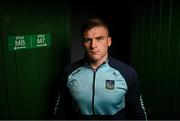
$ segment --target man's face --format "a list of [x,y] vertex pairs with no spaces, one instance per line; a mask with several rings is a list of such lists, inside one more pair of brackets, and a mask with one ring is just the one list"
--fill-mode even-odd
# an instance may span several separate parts
[[107,59],[108,53],[108,48],[111,44],[111,37],[110,37],[106,28],[102,26],[99,26],[95,27],[87,31],[83,34],[83,39],[84,39],[82,43],[84,48],[87,55],[90,60],[91,61],[96,62],[101,61],[105,61]]

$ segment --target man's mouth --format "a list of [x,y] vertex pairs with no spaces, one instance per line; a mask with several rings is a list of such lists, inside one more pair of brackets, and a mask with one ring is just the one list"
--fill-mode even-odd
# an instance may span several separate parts
[[92,54],[96,54],[100,52],[98,51],[91,51]]

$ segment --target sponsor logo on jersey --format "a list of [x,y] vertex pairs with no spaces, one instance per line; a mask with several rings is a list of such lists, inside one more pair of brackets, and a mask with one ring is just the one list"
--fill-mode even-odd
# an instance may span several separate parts
[[72,79],[69,83],[70,86],[76,88],[78,88],[77,80],[76,79]]

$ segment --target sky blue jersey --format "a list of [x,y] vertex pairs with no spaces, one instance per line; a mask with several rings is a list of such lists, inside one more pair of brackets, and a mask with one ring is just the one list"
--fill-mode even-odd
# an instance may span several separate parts
[[146,115],[143,104],[141,97],[140,99],[139,82],[138,77],[136,71],[131,67],[123,63],[122,62],[111,57],[110,57],[94,71],[85,58],[75,63],[70,65],[66,68],[62,77],[62,82],[60,94],[57,101],[55,109],[55,117],[62,119],[69,119],[70,117],[73,119],[132,119],[146,119]]

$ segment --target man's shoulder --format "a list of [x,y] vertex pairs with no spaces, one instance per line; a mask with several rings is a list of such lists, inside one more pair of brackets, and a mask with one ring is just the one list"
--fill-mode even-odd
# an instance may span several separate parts
[[122,74],[128,76],[126,75],[131,75],[136,73],[136,71],[132,66],[125,63],[119,60],[112,57],[108,58],[110,59],[109,64],[112,68],[114,68],[122,73]]
[[112,68],[114,68],[119,71],[126,81],[129,87],[130,86],[133,84],[137,83],[138,81],[138,76],[136,70],[131,66],[122,62],[119,60],[112,58],[111,57],[110,63],[109,63]]
[[70,64],[65,67],[65,71],[66,73],[70,73],[76,69],[82,66],[83,64],[84,66],[84,59],[81,59],[77,61]]
[[134,68],[132,66],[125,63],[120,60],[116,59],[112,57],[111,58],[110,56],[109,61],[110,59],[109,64],[114,67],[123,69],[128,70],[134,70]]

